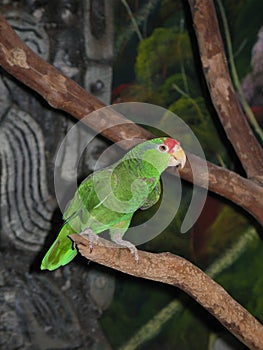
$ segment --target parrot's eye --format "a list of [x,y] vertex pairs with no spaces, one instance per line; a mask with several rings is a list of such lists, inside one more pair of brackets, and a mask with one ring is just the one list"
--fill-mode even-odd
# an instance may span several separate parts
[[164,144],[161,144],[161,146],[160,144],[158,148],[160,152],[165,153],[168,151],[168,146]]

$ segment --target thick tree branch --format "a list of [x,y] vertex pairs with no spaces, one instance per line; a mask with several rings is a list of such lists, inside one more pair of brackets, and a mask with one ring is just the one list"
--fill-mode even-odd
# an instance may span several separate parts
[[213,0],[188,0],[191,10],[203,68],[204,73],[213,103],[226,134],[233,146],[245,170],[248,177],[263,183],[263,150],[253,134],[249,125],[244,115],[241,110],[237,97],[232,84],[227,65],[223,42],[221,37],[215,9],[214,7]]
[[219,285],[197,267],[188,261],[181,257],[168,253],[155,254],[142,251],[139,251],[139,262],[137,263],[128,249],[120,248],[116,244],[101,238],[96,242],[92,242],[93,249],[90,253],[90,243],[88,239],[81,235],[73,234],[69,236],[77,245],[80,254],[90,260],[103,265],[134,276],[161,282],[178,287],[188,294],[211,313],[215,317],[233,334],[241,341],[251,349],[263,350],[263,326],[244,308],[237,302]]
[[[78,119],[84,119],[89,126],[95,130],[102,130],[103,135],[114,142],[135,138],[146,139],[152,138],[154,135],[115,112],[110,113],[109,108],[106,115],[101,112],[100,118],[92,116],[91,112],[105,106],[103,103],[83,89],[76,83],[62,74],[52,66],[40,58],[31,50],[26,45],[16,34],[8,24],[3,17],[0,16],[0,65],[12,75],[31,88],[39,93],[53,107],[63,110]],[[255,217],[259,222],[263,224],[263,189],[262,187],[232,172],[217,166],[211,163],[207,163],[209,171],[209,189],[241,206]],[[189,161],[184,169],[180,171],[181,177],[188,181],[192,181],[192,174],[191,167],[198,169],[198,178],[195,179],[197,185],[204,186],[203,171],[205,161],[195,155],[188,154]],[[123,123],[111,129],[106,128],[113,123]]]

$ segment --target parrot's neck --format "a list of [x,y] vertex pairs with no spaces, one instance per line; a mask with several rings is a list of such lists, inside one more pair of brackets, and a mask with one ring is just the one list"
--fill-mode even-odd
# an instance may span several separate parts
[[135,148],[126,154],[121,161],[122,165],[128,170],[126,171],[130,171],[138,178],[154,178],[158,181],[160,177],[162,172],[166,169],[168,161],[155,163],[154,159],[151,159],[151,155],[148,154],[148,157],[145,157],[145,152],[142,156],[141,153],[137,152]]
[[[156,152],[157,151],[149,153],[147,149],[144,153],[136,147],[130,151],[120,160],[112,166],[113,173],[111,178],[113,179],[112,185],[115,196],[122,200],[122,199],[127,200],[127,198],[131,198],[142,195],[141,191],[142,191],[141,187],[138,187],[138,181],[137,184],[137,194],[135,194],[136,190],[131,190],[131,185],[136,183],[136,179],[147,185],[148,189],[146,194],[152,192],[156,186],[160,179],[161,173],[167,168],[169,156],[167,156],[167,159],[161,159],[161,156],[157,161]],[[139,207],[143,203],[140,203]]]

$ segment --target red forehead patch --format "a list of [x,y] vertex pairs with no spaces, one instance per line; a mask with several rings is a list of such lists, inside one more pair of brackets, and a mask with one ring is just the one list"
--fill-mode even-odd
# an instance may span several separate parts
[[172,151],[176,145],[180,145],[180,143],[174,139],[170,138],[167,138],[164,142],[164,143],[167,147],[168,145],[169,153],[172,152]]

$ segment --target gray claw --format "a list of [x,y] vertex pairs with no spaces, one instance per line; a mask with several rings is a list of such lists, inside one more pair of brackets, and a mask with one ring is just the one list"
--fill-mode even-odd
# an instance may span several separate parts
[[121,234],[117,233],[116,233],[111,236],[112,241],[116,243],[117,244],[129,249],[131,253],[132,254],[133,254],[137,263],[139,262],[139,257],[137,248],[131,242],[122,239]]
[[93,242],[97,243],[99,238],[98,235],[94,233],[91,229],[88,228],[86,229],[82,232],[81,231],[80,235],[88,237],[89,241],[90,254],[91,252],[92,254],[93,248]]

